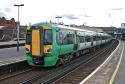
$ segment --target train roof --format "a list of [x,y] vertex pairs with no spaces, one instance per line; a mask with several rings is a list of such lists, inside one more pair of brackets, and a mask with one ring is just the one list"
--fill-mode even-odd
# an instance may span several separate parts
[[102,32],[97,32],[83,29],[73,27],[61,25],[51,23],[41,22],[42,23],[38,23],[31,25],[34,26],[49,26],[51,28],[52,27],[56,27],[62,29],[66,29],[78,31],[78,33],[84,35],[82,34],[87,35],[98,35],[96,34],[103,36],[107,36],[109,34]]
[[50,23],[44,23],[40,22],[42,23],[38,23],[31,25],[34,26],[47,26],[51,27],[51,26],[60,28],[65,29],[74,30],[79,31],[83,31],[86,32],[84,31],[91,32],[95,32],[93,31],[87,30],[78,28],[67,26],[61,25]]

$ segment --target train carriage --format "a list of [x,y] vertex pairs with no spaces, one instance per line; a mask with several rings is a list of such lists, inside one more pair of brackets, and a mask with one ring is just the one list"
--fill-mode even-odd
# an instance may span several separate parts
[[[29,30],[27,30],[26,41],[26,46],[27,60],[30,65],[35,66],[41,66],[45,67],[54,66],[57,64],[63,64],[70,61],[73,56],[78,56],[86,50],[84,49],[88,49],[96,46],[99,45],[103,44],[109,41],[109,40],[106,41],[106,39],[112,39],[110,38],[112,37],[107,34],[94,32],[95,31],[89,31],[82,29],[74,28],[65,26],[50,24],[52,23],[39,23],[31,26]],[[105,38],[100,38],[103,37]],[[106,38],[107,37],[109,38]]]

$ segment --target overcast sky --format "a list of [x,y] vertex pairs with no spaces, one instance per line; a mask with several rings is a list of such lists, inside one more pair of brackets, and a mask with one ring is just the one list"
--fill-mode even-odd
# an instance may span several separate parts
[[20,7],[20,20],[21,24],[25,25],[26,24],[28,25],[29,23],[33,24],[33,23],[49,21],[57,22],[56,16],[61,16],[63,17],[59,20],[62,22],[66,24],[75,24],[79,25],[84,24],[90,26],[113,26],[120,27],[121,22],[122,23],[125,23],[125,0],[0,0],[0,17],[4,16],[8,19],[14,17],[17,22],[17,7],[12,6],[15,4],[24,4],[24,6],[22,7]]

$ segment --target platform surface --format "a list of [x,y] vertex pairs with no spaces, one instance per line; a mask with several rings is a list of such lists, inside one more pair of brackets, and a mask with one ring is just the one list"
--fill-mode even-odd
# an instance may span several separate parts
[[122,55],[120,64],[117,72],[116,71],[116,75],[113,81],[113,84],[125,84],[125,46],[124,44],[124,48],[123,55],[121,52]]
[[90,75],[80,82],[80,84],[125,84],[125,42],[121,41],[120,42],[118,46],[114,51],[97,69],[93,71]]
[[24,46],[21,46],[19,50],[19,52],[17,52],[17,48],[15,47],[10,48],[0,49],[0,66],[7,64],[12,63],[19,61],[25,60],[26,58],[25,50]]

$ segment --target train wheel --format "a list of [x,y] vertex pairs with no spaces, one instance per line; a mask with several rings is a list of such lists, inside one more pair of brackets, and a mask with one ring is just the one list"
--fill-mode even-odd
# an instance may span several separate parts
[[59,58],[56,63],[55,67],[58,67],[62,64],[60,58]]
[[79,57],[80,56],[79,52],[76,52],[76,57]]

